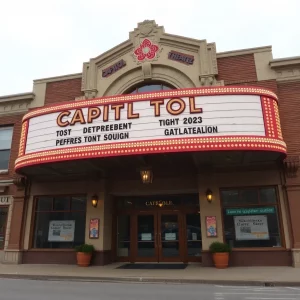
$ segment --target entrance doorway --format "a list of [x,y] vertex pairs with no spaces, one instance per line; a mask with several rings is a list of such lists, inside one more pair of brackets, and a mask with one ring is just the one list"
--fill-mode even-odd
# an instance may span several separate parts
[[116,199],[116,219],[117,219],[115,231],[117,237],[115,246],[113,247],[117,261],[142,262],[178,262],[201,261],[202,242],[201,235],[201,226],[199,210],[199,202],[198,195],[178,195],[176,196],[163,196],[135,198],[121,198]]
[[149,261],[156,262],[177,261],[181,261],[183,256],[182,251],[183,251],[182,246],[183,235],[182,228],[183,228],[180,214],[177,212],[167,211],[165,212],[151,212],[139,213],[136,219],[137,237],[135,261]]

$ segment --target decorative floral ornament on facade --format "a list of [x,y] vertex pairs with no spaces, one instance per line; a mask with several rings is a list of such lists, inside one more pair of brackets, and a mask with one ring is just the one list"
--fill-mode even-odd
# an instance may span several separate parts
[[159,49],[159,46],[153,43],[148,39],[144,39],[139,46],[139,47],[134,50],[134,54],[139,62],[146,60],[144,59],[152,60],[156,55]]

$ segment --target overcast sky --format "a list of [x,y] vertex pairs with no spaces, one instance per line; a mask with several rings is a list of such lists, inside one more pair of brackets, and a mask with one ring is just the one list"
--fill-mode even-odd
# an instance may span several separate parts
[[163,25],[168,33],[199,39],[205,39],[209,42],[216,42],[218,52],[271,45],[273,46],[273,57],[277,58],[300,55],[300,23],[299,19],[300,5],[300,0],[171,0],[153,0],[149,1],[133,0],[0,0],[0,95],[13,94],[32,91],[33,79],[49,77],[81,72],[83,62],[106,51],[127,39],[130,31],[136,27],[137,23],[146,19],[155,20],[159,25]]

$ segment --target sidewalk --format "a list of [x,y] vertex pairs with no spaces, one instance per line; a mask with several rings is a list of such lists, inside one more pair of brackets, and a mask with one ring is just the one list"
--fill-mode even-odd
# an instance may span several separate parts
[[186,269],[180,270],[136,270],[116,269],[122,263],[116,263],[104,266],[93,266],[84,268],[73,265],[14,265],[0,264],[0,278],[23,278],[41,280],[55,280],[84,281],[139,282],[184,283],[205,283],[227,285],[251,285],[284,286],[300,286],[300,268],[284,267],[234,267],[222,270],[211,268],[205,268],[197,264],[190,264]]

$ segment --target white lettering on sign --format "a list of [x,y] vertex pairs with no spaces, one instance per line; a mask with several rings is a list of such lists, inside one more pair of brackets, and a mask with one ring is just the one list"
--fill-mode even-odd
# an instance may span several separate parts
[[53,220],[49,222],[48,242],[70,242],[74,241],[75,224],[75,220]]
[[0,196],[0,205],[7,205],[11,204],[11,202],[12,196],[10,195],[3,195],[5,196]]
[[251,216],[234,216],[235,231],[236,239],[237,240],[266,240],[270,239],[269,235],[268,224],[268,220],[266,215],[253,215]]
[[149,100],[124,103],[107,104],[96,106],[62,111],[34,117],[30,119],[25,154],[41,151],[61,149],[68,147],[95,145],[122,142],[129,142],[153,140],[163,140],[179,138],[230,136],[265,136],[265,130],[260,95],[217,95],[211,96],[181,97],[183,98]]

